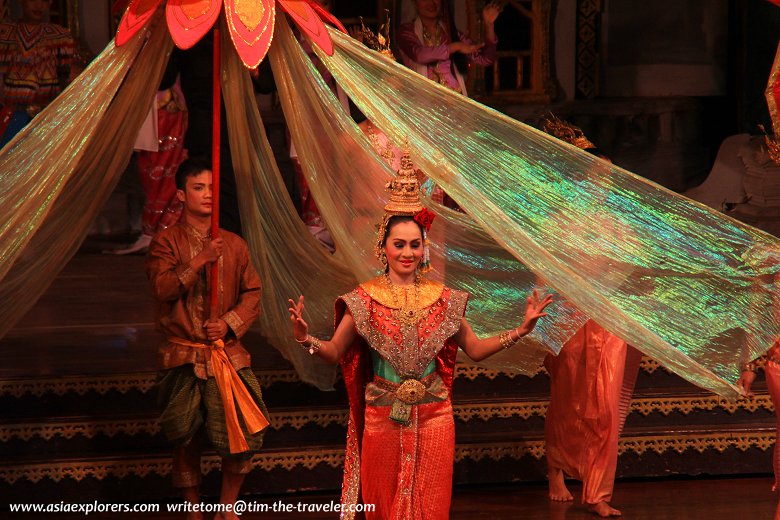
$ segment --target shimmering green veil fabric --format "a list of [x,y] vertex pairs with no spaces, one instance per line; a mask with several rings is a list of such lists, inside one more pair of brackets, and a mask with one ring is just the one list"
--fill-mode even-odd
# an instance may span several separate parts
[[0,338],[31,308],[79,247],[90,226],[110,195],[130,159],[135,139],[151,104],[172,46],[165,24],[157,19],[125,46],[117,49],[112,42],[66,90],[0,151],[0,176],[3,188],[0,192],[0,330]]
[[[335,257],[341,265],[347,265],[360,281],[378,275],[381,267],[374,256],[373,249],[387,196],[385,185],[394,173],[376,153],[369,140],[346,112],[303,51],[283,20],[279,20],[270,57],[286,120],[313,195],[337,246]],[[545,289],[535,276],[484,232],[470,217],[437,205],[430,200],[426,203],[440,215],[431,232],[434,271],[428,275],[471,293],[468,319],[479,334],[494,334],[521,323],[526,299],[533,287]],[[491,359],[490,366],[528,373],[536,372],[549,347],[560,346],[586,319],[571,307],[560,303],[555,306],[555,320],[544,320],[535,334],[523,340],[522,344]]]
[[[309,232],[299,217],[287,192],[254,100],[254,92],[249,75],[229,39],[228,30],[222,30],[223,90],[233,164],[236,177],[244,236],[263,283],[262,311],[260,321],[262,333],[291,362],[302,379],[322,389],[332,388],[337,369],[313,357],[292,340],[287,299],[305,295],[306,314],[311,334],[324,338],[332,336],[334,299],[355,287],[357,280],[349,267],[328,252]],[[262,356],[255,345],[247,345],[254,356]]]
[[[317,54],[357,106],[396,143],[408,138],[419,166],[465,208],[472,219],[498,243],[585,314],[691,382],[726,396],[734,394],[739,361],[763,353],[779,335],[780,329],[772,308],[780,257],[778,239],[674,193],[435,84],[336,32],[330,31],[337,49],[333,56]],[[468,289],[479,293],[479,285]]]
[[[431,82],[334,31],[335,55],[320,57],[358,107],[397,144],[408,138],[416,164],[468,210],[465,216],[436,206],[433,277],[472,294],[468,317],[479,333],[488,334],[519,323],[529,288],[554,289],[560,298],[536,334],[490,361],[492,367],[531,372],[545,351],[556,351],[588,316],[690,381],[723,395],[734,396],[739,362],[760,355],[780,334],[777,311],[778,240],[602,161]],[[253,99],[249,78],[236,59],[232,45],[225,45],[223,81],[231,143],[247,239],[265,284],[263,333],[292,360],[304,379],[324,387],[332,383],[333,369],[315,364],[291,339],[285,299],[303,293],[307,299],[307,317],[315,334],[326,336],[332,328],[332,303],[336,296],[380,271],[371,254],[384,199],[383,183],[393,174],[335,99],[280,17],[270,55],[286,116],[308,180],[339,250],[330,256],[305,230],[289,201]],[[34,302],[75,251],[129,159],[134,139],[153,97],[171,45],[163,23],[156,25],[123,48],[109,47],[72,86],[0,153],[0,168],[5,186],[0,202],[0,335],[4,334]]]

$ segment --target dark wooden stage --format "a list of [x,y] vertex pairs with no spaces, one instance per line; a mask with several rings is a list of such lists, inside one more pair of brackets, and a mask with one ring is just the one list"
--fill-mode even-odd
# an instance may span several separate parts
[[[66,267],[43,298],[0,343],[0,518],[12,517],[6,508],[10,501],[47,503],[72,502],[169,502],[174,499],[167,475],[168,456],[154,419],[154,379],[158,338],[153,325],[153,306],[143,271],[143,256],[116,257],[99,253],[111,244],[92,239]],[[518,387],[518,380],[480,374],[476,377],[464,376],[456,383],[459,447],[452,512],[453,519],[593,519],[579,503],[559,504],[548,502],[543,477],[543,454],[538,452],[544,410],[523,417],[481,416],[472,422],[465,411],[519,402],[515,394],[527,396],[528,409],[544,406],[544,388],[529,380]],[[694,474],[723,475],[719,477],[684,477],[685,470],[668,462],[681,454],[657,450],[651,471],[648,453],[621,455],[620,475],[631,477],[618,480],[613,501],[627,519],[771,519],[778,497],[770,491],[771,444],[745,447],[703,432],[701,438],[721,439],[719,449],[690,450],[697,463]],[[344,402],[341,392],[321,393],[296,381],[289,366],[273,347],[254,353],[255,368],[265,386],[268,408],[279,422],[265,439],[269,454],[262,454],[247,482],[247,500],[270,503],[276,501],[318,503],[337,499],[343,443]],[[772,439],[771,412],[764,411],[759,427],[753,415],[739,427],[763,439]],[[627,430],[638,439],[641,431],[653,432],[653,440],[672,431],[658,420],[645,426],[640,413]],[[297,518],[296,514],[246,514],[242,518]],[[214,496],[216,472],[212,472],[203,494]],[[503,450],[493,458],[472,456],[479,451]],[[650,395],[655,383],[645,374],[644,395]],[[702,433],[714,414],[711,409],[697,427]],[[141,514],[141,518],[176,518],[177,514]],[[133,516],[91,514],[89,518],[129,518]],[[80,518],[84,515],[45,515],[40,518]],[[305,514],[300,518],[331,518],[335,515]],[[653,376],[657,382],[672,377],[658,371]],[[749,416],[739,406],[733,417]],[[693,412],[676,420],[693,420]],[[576,497],[580,486],[572,482],[572,490]]]
[[[770,491],[772,479],[764,477],[745,478],[735,479],[693,480],[661,480],[618,482],[614,502],[627,520],[757,520],[772,519],[777,499]],[[480,519],[503,520],[590,520],[597,518],[578,503],[556,503],[546,500],[546,487],[540,483],[514,487],[470,488],[455,490],[450,518],[454,520],[473,520]],[[273,503],[279,500],[290,503],[327,503],[338,498],[336,494],[270,497],[243,497],[258,502]],[[303,514],[266,513],[262,514],[246,513],[240,517],[247,520],[299,518],[313,520],[334,519],[335,515],[311,513]],[[84,519],[83,515],[70,514],[37,516],[30,514],[18,514],[19,518],[59,518],[69,520]],[[162,520],[183,518],[181,514],[161,513],[138,516],[145,520]],[[88,519],[110,519],[129,518],[122,514],[89,514]],[[572,490],[579,490],[579,486],[572,486]]]

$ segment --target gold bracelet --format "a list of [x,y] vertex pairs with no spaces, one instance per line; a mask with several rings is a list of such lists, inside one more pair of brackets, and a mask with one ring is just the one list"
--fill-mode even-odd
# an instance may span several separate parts
[[506,349],[514,345],[518,340],[513,340],[511,336],[511,330],[507,330],[499,334],[499,342],[502,348]]
[[[305,341],[300,344],[304,349],[308,351],[310,355],[316,354],[322,347],[321,341],[317,338],[308,334]],[[308,346],[306,345],[306,341],[310,342]]]

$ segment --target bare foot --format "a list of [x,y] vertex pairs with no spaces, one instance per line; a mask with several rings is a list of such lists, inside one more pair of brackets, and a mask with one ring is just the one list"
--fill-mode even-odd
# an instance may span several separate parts
[[588,510],[593,513],[601,517],[621,516],[622,514],[620,511],[612,507],[605,501],[602,501],[595,504],[588,505]]
[[566,487],[564,480],[564,475],[562,470],[557,468],[548,468],[549,494],[550,500],[561,502],[573,501],[573,496]]

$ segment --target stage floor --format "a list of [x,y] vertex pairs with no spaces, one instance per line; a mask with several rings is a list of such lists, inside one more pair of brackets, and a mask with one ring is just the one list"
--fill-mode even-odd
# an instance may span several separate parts
[[[702,520],[771,519],[778,498],[770,490],[772,481],[768,477],[754,478],[683,480],[658,480],[617,482],[613,503],[627,520]],[[450,519],[455,520],[489,519],[494,520],[591,520],[596,517],[578,503],[552,503],[546,499],[546,486],[537,484],[502,487],[458,489],[454,493]],[[272,504],[279,500],[289,504],[325,504],[338,499],[336,495],[309,495],[303,496],[287,495],[283,497],[262,497],[254,500],[259,503]],[[246,513],[240,517],[247,520],[296,518],[314,520],[335,519],[335,514],[309,513],[268,513],[258,514]],[[137,515],[144,520],[157,520],[183,518],[181,512]],[[90,514],[89,519],[112,519],[127,518],[127,514]],[[83,515],[49,515],[40,518],[83,519]],[[571,490],[576,494],[580,489],[578,485],[572,485]],[[39,518],[32,515],[18,515],[24,518]],[[253,497],[241,497],[247,501],[253,502]],[[210,520],[212,515],[205,515]]]

